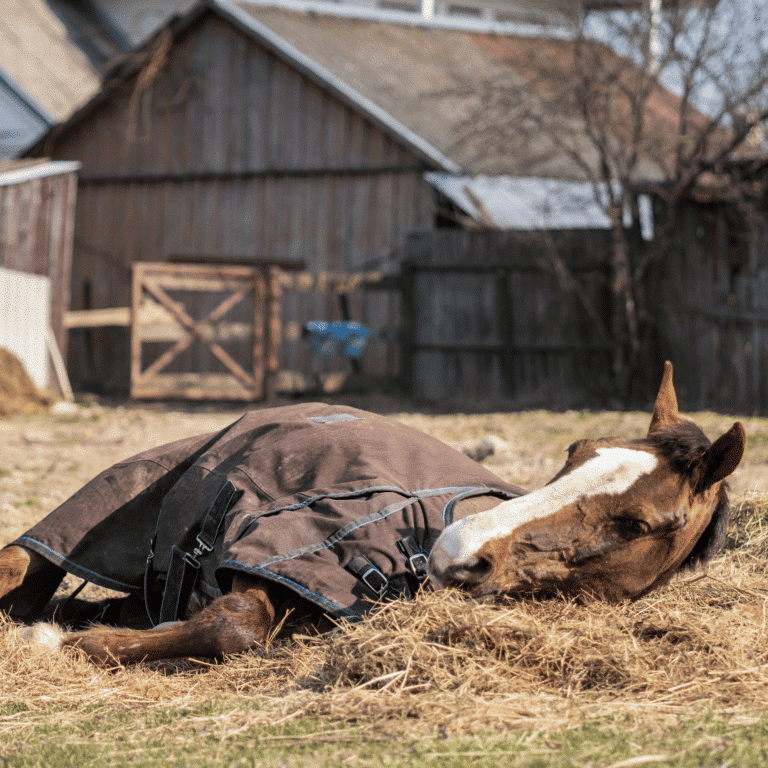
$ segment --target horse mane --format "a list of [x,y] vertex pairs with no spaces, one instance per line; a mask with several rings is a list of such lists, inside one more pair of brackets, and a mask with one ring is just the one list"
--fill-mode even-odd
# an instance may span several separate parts
[[[697,425],[687,420],[681,420],[676,424],[661,431],[649,434],[646,441],[655,447],[658,453],[669,461],[675,471],[684,474],[691,474],[695,463],[712,443]],[[712,515],[710,522],[681,566],[681,570],[692,570],[709,562],[724,546],[730,513],[730,506],[727,493],[727,484],[723,484],[723,488]]]

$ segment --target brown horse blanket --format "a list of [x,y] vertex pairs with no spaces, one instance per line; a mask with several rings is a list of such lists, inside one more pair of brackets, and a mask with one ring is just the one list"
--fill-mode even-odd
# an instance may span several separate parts
[[195,590],[210,599],[228,590],[235,572],[251,574],[283,584],[334,616],[358,617],[371,608],[370,598],[412,588],[424,575],[425,556],[444,527],[467,511],[461,501],[474,498],[474,512],[525,492],[506,483],[469,458],[432,437],[384,417],[356,409],[315,403],[251,411],[220,432],[179,441],[135,455],[103,472],[16,541],[70,572],[92,583],[130,593],[144,593],[150,615],[159,613],[155,595],[179,562],[194,576]]

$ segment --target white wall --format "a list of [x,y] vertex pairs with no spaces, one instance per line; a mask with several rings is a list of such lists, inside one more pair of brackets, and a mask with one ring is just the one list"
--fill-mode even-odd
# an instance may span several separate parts
[[46,339],[49,322],[50,292],[50,281],[48,277],[35,275],[0,267],[0,345],[12,351],[21,360],[30,376],[38,387],[44,389],[48,387],[48,372]]

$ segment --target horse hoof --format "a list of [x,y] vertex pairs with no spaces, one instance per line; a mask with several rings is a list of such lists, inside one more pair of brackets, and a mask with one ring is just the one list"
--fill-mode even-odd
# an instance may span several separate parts
[[51,651],[56,651],[60,649],[62,645],[62,641],[65,633],[62,629],[55,625],[47,623],[38,623],[31,626],[25,627],[19,631],[20,637],[26,642],[41,649],[47,649]]

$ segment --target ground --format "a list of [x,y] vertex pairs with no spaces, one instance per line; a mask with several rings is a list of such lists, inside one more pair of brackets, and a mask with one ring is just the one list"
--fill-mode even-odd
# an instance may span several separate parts
[[[143,765],[163,765],[167,750],[176,755],[173,765],[198,765],[201,749],[210,765],[337,765],[362,759],[364,765],[411,765],[418,750],[423,766],[451,765],[458,745],[486,765],[498,765],[496,749],[512,765],[626,766],[652,763],[672,766],[729,765],[763,765],[768,757],[764,707],[768,693],[768,419],[743,418],[748,437],[746,457],[730,483],[735,512],[728,549],[703,573],[681,575],[669,586],[637,602],[615,606],[580,604],[565,601],[477,603],[458,593],[427,594],[409,603],[394,603],[361,623],[316,639],[304,638],[215,664],[207,659],[149,664],[122,670],[102,670],[69,653],[45,658],[25,643],[14,625],[0,617],[0,757],[10,765],[123,765],[140,753]],[[92,401],[44,412],[0,419],[0,544],[9,542],[106,467],[133,454],[182,437],[218,430],[235,420],[245,407]],[[549,480],[563,464],[566,447],[581,437],[645,435],[650,412],[546,412],[434,414],[400,400],[351,398],[349,404],[386,414],[463,449],[475,450],[486,440],[494,450],[483,463],[505,480],[533,488]],[[310,754],[285,763],[282,752],[264,758],[265,744],[341,744],[351,739],[380,746],[379,758],[367,760],[364,746],[328,747],[326,763]],[[735,418],[703,412],[692,416],[712,439],[729,429]],[[489,747],[482,733],[508,734]],[[577,735],[583,747],[569,746]],[[535,762],[544,753],[554,761]]]

